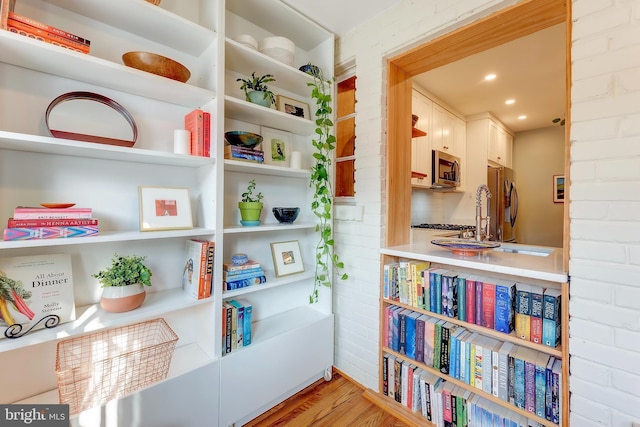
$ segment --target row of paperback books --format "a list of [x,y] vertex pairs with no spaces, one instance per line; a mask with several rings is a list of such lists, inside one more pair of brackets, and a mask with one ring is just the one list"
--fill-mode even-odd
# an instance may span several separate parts
[[222,312],[223,354],[227,354],[251,344],[252,340],[253,307],[250,303],[240,300],[232,299],[224,302]]
[[64,48],[72,50],[86,54],[90,54],[90,41],[86,39],[73,34],[22,15],[17,14],[12,11],[6,11],[6,29],[11,32]]
[[92,217],[92,208],[73,207],[63,208],[29,207],[18,206],[14,209],[13,216],[8,219],[3,235],[4,241],[44,239],[80,237],[94,236],[98,234],[98,219]]
[[517,337],[554,348],[560,344],[561,321],[560,310],[560,290],[552,288],[547,289],[537,286],[484,276],[461,273],[431,266],[429,262],[415,261],[408,261],[388,264],[384,266],[384,285],[383,294],[386,299],[488,328],[504,333],[509,334],[515,330]]
[[234,160],[251,162],[258,163],[264,163],[264,151],[259,149],[253,149],[231,145],[227,144],[224,148],[224,158]]
[[213,272],[215,249],[215,243],[212,241],[197,239],[188,239],[185,245],[185,262],[183,271],[182,284],[183,289],[190,295],[197,299],[203,299],[211,296],[213,277]]
[[409,409],[413,412],[421,414],[427,421],[438,427],[494,426],[509,427],[543,427],[540,423],[459,386],[445,380],[407,361],[386,352],[383,358],[383,393]]
[[229,291],[239,289],[250,286],[258,285],[266,282],[266,276],[261,264],[254,260],[250,260],[242,265],[235,265],[231,263],[224,263],[223,266],[222,278],[223,282],[223,290]]
[[195,109],[184,116],[184,128],[190,132],[190,145],[189,154],[196,156],[210,157],[211,151],[211,114],[201,109]]
[[385,307],[383,344],[388,348],[412,360],[434,368],[440,372],[538,416],[559,424],[560,408],[561,360],[543,352],[506,342],[474,332],[446,320],[438,319],[395,305]]

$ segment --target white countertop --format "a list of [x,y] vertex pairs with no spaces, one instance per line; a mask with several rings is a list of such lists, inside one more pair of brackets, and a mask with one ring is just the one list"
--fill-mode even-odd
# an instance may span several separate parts
[[[562,283],[567,282],[568,276],[563,269],[563,261],[562,248],[542,247],[538,246],[511,244],[502,244],[501,248],[521,250],[529,249],[535,251],[541,250],[550,252],[547,256],[531,255],[519,253],[511,253],[494,250],[488,250],[475,255],[467,256],[453,254],[450,250],[434,245],[428,240],[414,241],[410,244],[381,248],[381,254],[434,262],[438,263],[490,272],[505,274]],[[440,229],[440,233],[434,233],[434,239],[443,237]]]

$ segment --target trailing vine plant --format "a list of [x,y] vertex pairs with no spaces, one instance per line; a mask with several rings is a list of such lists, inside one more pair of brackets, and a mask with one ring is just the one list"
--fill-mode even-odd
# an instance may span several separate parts
[[318,301],[319,290],[321,286],[330,287],[331,283],[332,267],[337,271],[341,280],[346,280],[349,276],[343,272],[344,264],[335,252],[331,219],[333,214],[333,204],[334,196],[330,178],[333,152],[336,147],[336,137],[332,134],[333,124],[332,120],[331,91],[333,80],[324,78],[322,71],[316,66],[308,64],[300,68],[305,72],[313,76],[315,82],[307,84],[312,88],[311,97],[316,106],[315,117],[316,129],[312,144],[315,150],[313,154],[314,163],[311,169],[311,180],[310,185],[314,190],[311,209],[319,221],[315,228],[319,235],[319,239],[315,248],[316,256],[314,286],[312,293],[309,297],[310,303],[314,303]]

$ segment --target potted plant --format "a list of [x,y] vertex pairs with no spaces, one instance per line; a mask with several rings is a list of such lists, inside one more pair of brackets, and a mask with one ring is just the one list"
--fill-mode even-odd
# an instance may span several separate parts
[[241,215],[241,224],[245,226],[250,226],[259,225],[260,221],[260,217],[263,206],[262,200],[263,196],[261,192],[254,194],[254,191],[256,187],[256,183],[254,179],[249,182],[246,192],[242,193],[242,198],[238,205]]
[[266,84],[267,83],[275,81],[274,77],[270,74],[266,74],[258,78],[253,71],[250,78],[248,79],[239,78],[235,80],[243,83],[240,88],[244,91],[245,95],[247,101],[261,105],[270,108],[271,105],[276,103],[274,94],[268,88]]
[[101,307],[106,311],[115,313],[129,311],[139,307],[144,301],[146,294],[144,286],[151,286],[151,280],[152,272],[143,262],[147,256],[135,256],[137,255],[125,256],[115,254],[112,260],[111,266],[91,276],[99,280],[103,288],[103,293],[100,302]]

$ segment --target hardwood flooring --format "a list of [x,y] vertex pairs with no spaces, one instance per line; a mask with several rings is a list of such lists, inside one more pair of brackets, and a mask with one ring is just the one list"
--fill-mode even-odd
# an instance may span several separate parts
[[331,381],[320,380],[251,421],[245,427],[301,426],[308,427],[373,427],[377,426],[392,427],[406,427],[407,425],[379,407],[363,396],[364,391],[362,387],[335,370]]

